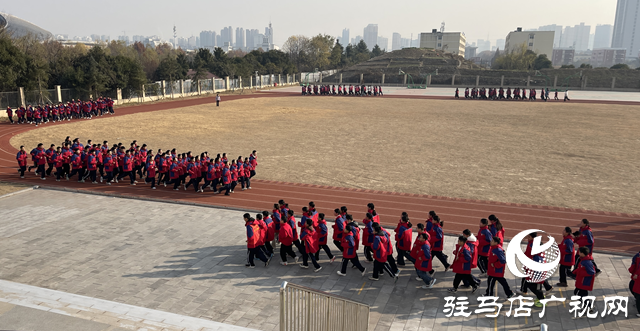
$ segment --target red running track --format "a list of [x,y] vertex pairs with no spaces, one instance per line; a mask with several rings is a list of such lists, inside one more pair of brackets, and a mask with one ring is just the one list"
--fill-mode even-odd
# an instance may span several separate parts
[[[444,222],[444,228],[447,233],[458,234],[467,228],[477,233],[479,220],[493,214],[500,218],[505,226],[507,239],[526,229],[538,229],[553,235],[558,240],[564,227],[569,225],[575,230],[583,217],[590,220],[595,238],[595,251],[629,254],[635,254],[639,250],[638,239],[640,232],[640,215],[635,215],[543,206],[430,196],[426,195],[398,193],[271,181],[256,179],[252,180],[253,190],[238,191],[230,196],[215,195],[210,191],[198,194],[192,191],[174,191],[170,188],[160,187],[156,190],[151,190],[148,185],[114,184],[110,186],[102,184],[80,183],[69,181],[41,180],[32,173],[21,179],[17,176],[15,155],[18,151],[8,143],[12,136],[36,128],[28,125],[11,125],[7,123],[0,125],[0,180],[39,186],[49,188],[123,197],[175,202],[207,206],[214,206],[247,210],[271,210],[272,205],[280,199],[287,201],[292,209],[297,212],[310,201],[314,201],[319,211],[327,214],[327,219],[332,219],[334,209],[341,206],[347,206],[356,219],[363,219],[367,203],[374,203],[384,225],[395,226],[403,211],[407,212],[414,224],[425,220],[429,210],[435,210]],[[208,97],[118,108],[115,116],[199,105],[215,102],[213,97]],[[224,96],[225,101],[245,98],[297,96],[297,93],[264,92],[250,95]],[[437,97],[417,97],[421,99],[452,99]],[[616,104],[638,104],[617,101]],[[414,98],[406,96],[393,97]]]

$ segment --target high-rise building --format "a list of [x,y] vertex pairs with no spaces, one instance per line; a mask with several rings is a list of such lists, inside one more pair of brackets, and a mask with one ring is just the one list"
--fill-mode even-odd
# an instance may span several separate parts
[[[216,46],[221,47],[233,47],[233,31],[231,26],[222,29],[220,35],[221,35],[220,42],[222,42]],[[230,43],[228,45],[224,44],[226,43]]]
[[401,38],[401,46],[402,48],[406,48],[415,47],[412,44],[412,40],[409,38]]
[[340,37],[339,42],[343,45],[341,46],[345,46],[350,43],[350,37],[349,39],[350,30],[346,28],[344,30],[343,28],[341,39]]
[[640,0],[618,0],[615,18],[612,41],[611,48],[625,48],[627,51],[626,56],[630,58],[637,58],[640,50],[640,39],[635,41],[636,32],[640,37],[640,21],[637,13],[640,11]]
[[606,48],[611,47],[612,42],[613,26],[609,24],[601,25],[600,24],[596,26],[595,31],[593,49]]
[[398,33],[393,33],[392,38],[392,43],[391,50],[393,51],[398,50],[402,48],[402,39],[400,34]]
[[561,25],[552,24],[552,25],[541,26],[536,30],[541,31],[554,31],[554,43],[553,47],[556,48],[560,47],[560,44],[562,36],[563,26]]
[[120,41],[124,41],[125,45],[127,45],[127,47],[130,43],[129,38],[128,36],[118,36],[118,40]]
[[478,39],[477,44],[477,53],[480,53],[484,51],[488,51],[491,50],[491,42],[488,40]]
[[244,28],[238,27],[236,30],[235,49],[245,50],[246,49],[245,36],[245,32]]
[[354,47],[355,46],[358,44],[359,44],[360,40],[363,40],[362,36],[358,35],[356,37],[351,39],[351,43]]
[[553,66],[572,65],[574,61],[575,49],[571,48],[559,48],[557,49],[553,49],[552,58],[551,58]]
[[381,37],[381,36],[377,38],[377,45],[378,45],[380,49],[385,50],[389,49],[388,48],[388,38],[386,37]]
[[197,41],[195,36],[192,36],[188,38],[187,43],[188,41],[187,48],[190,49],[195,49],[197,46]]
[[246,37],[245,39],[246,51],[249,52],[256,49],[257,48],[259,48],[263,41],[262,36],[257,29],[246,29],[245,32]]
[[200,34],[200,47],[205,48],[207,48],[211,50],[216,46],[216,35],[217,35],[215,31],[202,31]]
[[591,54],[591,59],[590,63],[594,68],[599,67],[610,67],[616,64],[625,63],[626,57],[626,49],[622,48],[606,48],[604,49],[594,49]]
[[443,50],[446,52],[456,54],[464,57],[465,53],[466,38],[463,32],[441,32],[437,29],[432,29],[431,33],[419,33],[420,48],[429,48]]
[[553,49],[554,31],[523,31],[521,27],[516,30],[509,33],[506,38],[505,45],[505,51],[510,52],[517,51],[524,44],[527,50],[530,50],[540,55],[545,54],[548,58],[553,56]]
[[[269,49],[273,49],[273,43],[274,45],[273,38],[273,30],[271,22],[270,22],[268,27],[265,28],[265,35],[268,39]],[[264,42],[263,43],[264,45]]]
[[566,26],[561,38],[560,46],[563,48],[573,48],[579,52],[588,50],[589,46],[590,26],[580,22],[580,25],[576,25],[573,27]]
[[138,35],[134,35],[132,38],[132,39],[134,43],[137,42],[143,42],[145,38],[144,36]]
[[363,38],[369,50],[371,51],[378,41],[378,25],[376,24],[369,24],[368,26],[364,28]]
[[505,46],[505,39],[497,39],[496,41],[496,45],[495,45],[497,49],[504,50]]

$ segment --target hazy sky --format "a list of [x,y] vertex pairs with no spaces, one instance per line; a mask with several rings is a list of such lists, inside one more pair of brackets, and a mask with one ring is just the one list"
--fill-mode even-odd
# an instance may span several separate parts
[[271,19],[274,30],[274,43],[281,45],[290,35],[299,34],[310,36],[320,33],[341,36],[343,28],[350,28],[350,38],[361,35],[366,24],[378,24],[380,36],[388,37],[390,48],[392,33],[397,32],[408,39],[413,32],[414,40],[419,32],[427,32],[445,22],[447,31],[464,32],[469,42],[487,38],[493,42],[497,39],[504,39],[508,32],[518,27],[535,28],[542,25],[555,24],[572,26],[584,22],[592,27],[592,34],[597,24],[613,24],[617,0],[539,0],[535,1],[491,0],[458,0],[454,1],[410,0],[395,1],[371,0],[364,1],[342,0],[297,1],[289,0],[266,1],[250,0],[222,1],[200,0],[171,1],[167,0],[114,0],[106,1],[84,0],[13,0],[0,3],[0,11],[20,17],[54,33],[84,36],[93,34],[108,35],[113,39],[124,33],[130,37],[134,35],[157,35],[166,40],[171,38],[173,24],[177,26],[178,36],[187,37],[198,34],[203,30],[219,30],[226,26],[239,27],[257,29],[262,33]]

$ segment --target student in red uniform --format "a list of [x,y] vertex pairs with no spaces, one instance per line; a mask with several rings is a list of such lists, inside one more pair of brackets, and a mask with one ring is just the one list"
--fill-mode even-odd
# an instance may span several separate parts
[[249,157],[249,161],[251,165],[250,178],[253,178],[256,174],[256,169],[258,164],[257,159],[257,151],[255,150],[254,149]]
[[410,256],[410,252],[412,245],[412,225],[409,221],[408,215],[404,212],[395,230],[396,234],[395,237],[396,243],[396,247],[398,251],[397,260],[397,264],[401,266],[405,266],[404,258],[406,258],[412,262],[412,263],[416,261]]
[[259,248],[265,256],[270,257],[272,257],[271,252],[266,248],[265,244],[267,239],[267,235],[268,227],[266,223],[263,219],[263,217],[262,213],[258,213],[260,214],[256,214],[255,222],[257,223],[260,229],[260,239],[258,243]]
[[558,245],[561,256],[560,262],[560,266],[559,275],[560,279],[556,286],[563,287],[568,287],[566,278],[570,273],[575,261],[575,251],[573,237],[572,232],[570,227],[565,227],[562,234],[563,238],[562,242]]
[[499,237],[493,237],[490,243],[490,248],[488,257],[487,272],[488,278],[487,282],[488,284],[487,289],[485,292],[485,296],[494,296],[495,285],[496,281],[502,286],[507,298],[511,298],[516,295],[511,290],[508,283],[504,277],[506,265],[506,259],[504,250],[501,247],[501,241]]
[[317,222],[316,231],[318,234],[318,238],[319,250],[317,251],[315,256],[316,260],[319,260],[320,249],[323,249],[329,258],[331,263],[333,263],[336,257],[332,253],[328,245],[327,246],[328,240],[328,229],[327,224],[324,213],[316,213],[317,217]]
[[[594,238],[588,219],[583,219],[580,224],[579,233],[574,242],[580,247],[587,247],[591,255],[594,247]],[[596,262],[592,261],[595,267],[596,273],[596,277],[602,272],[598,268]],[[578,257],[575,263],[576,269],[580,261]]]
[[260,230],[259,226],[255,221],[255,219],[251,218],[249,213],[245,213],[243,216],[245,223],[246,232],[247,236],[248,260],[247,267],[251,268],[255,267],[254,261],[254,257],[256,257],[265,263],[265,267],[268,266],[271,259],[264,256],[263,252],[259,249],[260,235]]
[[11,124],[14,124],[13,117],[13,110],[8,105],[6,112],[9,120]]
[[374,261],[372,254],[372,246],[374,239],[375,234],[373,228],[373,216],[371,213],[367,213],[363,222],[365,226],[364,231],[362,238],[362,244],[364,247],[364,252],[366,261],[370,262]]
[[[468,246],[472,256],[471,270],[477,268],[478,262],[477,264],[478,258],[478,244],[477,238],[473,235],[469,229],[465,229],[462,235],[467,239],[466,244]],[[481,280],[477,279],[471,272],[471,278],[479,285],[481,284]],[[463,285],[460,287],[468,288],[470,285],[463,278]]]
[[285,222],[281,222],[279,232],[279,241],[281,245],[280,254],[281,260],[282,260],[281,264],[285,266],[288,265],[287,259],[287,255],[295,259],[295,263],[298,263],[298,258],[292,248],[293,246],[293,230],[288,222],[284,221]]
[[387,263],[387,253],[384,233],[380,230],[374,234],[374,238],[372,246],[372,250],[374,259],[373,275],[368,279],[375,281],[379,280],[379,275],[384,273],[386,269],[388,273],[392,277],[398,278],[390,271],[387,264],[387,268],[384,267]]
[[89,173],[89,176],[92,182],[92,184],[97,184],[97,159],[95,150],[91,150],[89,153],[87,161],[87,169]]
[[[582,298],[589,295],[589,291],[592,291],[596,275],[596,271],[591,253],[588,247],[584,246],[579,248],[578,252],[580,261],[577,268],[574,273],[576,276],[574,295]],[[597,310],[595,308],[591,308],[588,313],[597,314]]]
[[16,156],[16,159],[18,163],[20,175],[20,178],[24,178],[24,175],[27,168],[28,156],[24,147],[25,146],[20,146],[20,149]]
[[448,271],[451,265],[448,262],[448,255],[443,254],[444,240],[444,236],[442,228],[443,224],[438,215],[434,215],[433,218],[430,218],[431,222],[431,231],[428,231],[430,236],[430,241],[432,252],[432,256],[438,258],[445,268],[445,272]]
[[480,276],[484,276],[487,275],[488,266],[488,259],[489,253],[491,249],[491,241],[493,237],[488,227],[488,220],[484,218],[480,220],[480,225],[477,237],[478,241],[478,267],[481,272]]
[[478,284],[471,278],[471,272],[472,254],[469,248],[466,244],[467,239],[463,236],[458,237],[458,244],[457,249],[458,250],[454,251],[455,256],[454,261],[452,265],[453,272],[455,273],[455,277],[453,283],[453,288],[448,289],[448,292],[456,293],[462,279],[466,279],[472,287],[472,294],[476,292],[478,288]]
[[272,257],[274,253],[274,251],[273,247],[271,243],[275,238],[275,223],[271,217],[268,211],[263,211],[262,213],[263,219],[265,223],[267,226],[267,231],[265,241],[265,246]]
[[288,209],[286,214],[287,216],[286,222],[291,226],[293,233],[293,243],[297,248],[300,253],[303,254],[304,250],[304,246],[302,244],[299,239],[299,233],[296,228],[296,221],[295,219],[293,210]]
[[303,259],[303,263],[299,266],[302,268],[308,268],[308,259],[310,258],[315,268],[314,272],[319,272],[322,268],[317,262],[315,258],[316,253],[319,251],[318,240],[318,234],[315,230],[313,226],[313,220],[309,218],[306,221],[305,225],[301,232],[300,238],[304,244]]
[[47,164],[48,158],[46,151],[41,150],[42,148],[42,144],[38,144],[38,149],[42,151],[36,154],[37,165],[38,165],[36,173],[40,175],[42,180],[46,180],[46,176],[45,165]]
[[359,268],[363,277],[366,273],[366,269],[359,262],[357,253],[356,248],[356,242],[352,232],[353,230],[350,224],[347,224],[344,228],[341,244],[342,244],[343,259],[341,269],[336,273],[341,276],[346,276],[346,271],[349,260],[358,270]]
[[105,173],[106,183],[107,185],[111,185],[113,179],[114,161],[111,150],[106,150],[106,154],[103,158],[103,164]]
[[632,263],[629,269],[628,269],[631,274],[631,279],[629,285],[629,289],[633,295],[636,301],[635,305],[638,312],[635,316],[640,317],[640,282],[638,279],[640,275],[640,251],[632,259]]
[[343,250],[342,243],[342,239],[344,231],[345,225],[345,220],[342,216],[340,209],[336,208],[334,211],[335,217],[335,222],[332,226],[333,230],[333,242],[336,247],[342,252]]
[[54,161],[54,165],[56,170],[55,173],[56,177],[56,181],[60,181],[61,178],[64,173],[63,165],[64,163],[64,158],[62,154],[62,149],[61,147],[57,147],[56,152],[53,154],[52,159]]
[[436,279],[431,277],[432,265],[432,259],[430,250],[430,246],[428,240],[428,234],[422,231],[417,238],[418,248],[416,252],[416,258],[414,264],[417,273],[419,278],[426,284],[421,287],[424,289],[428,289],[432,288],[436,281]]
[[488,218],[491,224],[490,223],[489,229],[491,232],[492,236],[498,236],[501,240],[502,243],[504,243],[504,237],[505,231],[503,226],[499,219],[494,215],[490,215]]
[[227,162],[225,160],[224,165],[224,167],[221,174],[222,176],[222,182],[224,186],[226,189],[225,196],[230,196],[232,177],[232,173]]

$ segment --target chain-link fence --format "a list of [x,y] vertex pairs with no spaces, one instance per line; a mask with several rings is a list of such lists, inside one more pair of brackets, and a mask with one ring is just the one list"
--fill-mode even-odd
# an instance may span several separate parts
[[216,90],[225,90],[225,80],[221,79],[214,79],[215,89]]
[[16,91],[17,92],[0,92],[0,111],[5,109],[8,107],[10,107],[14,109],[20,106],[21,105],[20,94],[20,93]]

